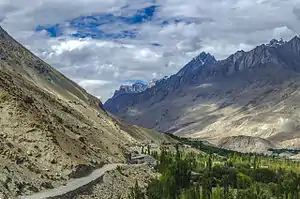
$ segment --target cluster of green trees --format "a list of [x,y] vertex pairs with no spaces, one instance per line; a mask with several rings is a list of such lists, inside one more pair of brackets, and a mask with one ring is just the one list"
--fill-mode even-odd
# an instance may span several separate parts
[[[186,153],[180,150],[178,144],[174,153],[162,148],[160,154],[156,152],[150,152],[158,161],[157,171],[161,174],[159,178],[152,181],[145,193],[135,194],[139,197],[130,197],[133,199],[142,199],[146,198],[151,199],[268,199],[272,198],[285,199],[300,199],[300,163],[291,160],[252,154],[235,153],[231,151],[217,150],[217,148],[207,149],[208,153],[194,153],[190,152]],[[136,185],[135,190],[139,190],[138,185]]]
[[275,154],[287,153],[298,154],[300,153],[300,150],[298,149],[287,149],[289,148],[274,149],[270,148],[269,151],[273,152]]

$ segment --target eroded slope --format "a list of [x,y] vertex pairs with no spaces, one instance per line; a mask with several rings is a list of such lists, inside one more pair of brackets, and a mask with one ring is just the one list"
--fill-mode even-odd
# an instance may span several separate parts
[[[0,191],[10,197],[22,194],[28,194],[60,185],[70,178],[85,174],[95,167],[99,167],[108,162],[124,162],[125,158],[123,153],[127,146],[133,143],[149,139],[150,131],[138,128],[134,128],[112,118],[103,110],[101,102],[76,84],[52,68],[12,39],[5,31],[0,28],[0,148]],[[150,136],[152,140],[164,140],[164,136],[157,134]],[[139,137],[133,137],[139,131]],[[120,124],[126,127],[121,127]]]

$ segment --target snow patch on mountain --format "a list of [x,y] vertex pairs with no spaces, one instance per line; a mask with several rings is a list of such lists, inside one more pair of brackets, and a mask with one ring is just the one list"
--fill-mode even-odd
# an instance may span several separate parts
[[114,92],[113,98],[117,97],[123,94],[139,93],[144,91],[148,88],[148,84],[146,84],[141,82],[137,82],[131,85],[121,85],[119,89]]
[[278,47],[284,44],[286,42],[281,38],[280,40],[274,39],[273,39],[269,42],[270,43],[266,45],[269,47]]

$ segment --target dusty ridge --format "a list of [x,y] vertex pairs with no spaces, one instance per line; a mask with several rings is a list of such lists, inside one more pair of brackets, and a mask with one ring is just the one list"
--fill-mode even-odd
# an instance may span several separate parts
[[125,162],[125,153],[128,147],[136,143],[153,140],[159,142],[167,139],[164,135],[142,128],[126,124],[112,117],[103,109],[101,101],[88,93],[82,88],[30,52],[8,35],[4,30],[0,27],[0,157],[0,192],[8,197],[13,198],[18,195],[27,195],[61,186],[69,180],[72,175],[86,175],[88,170],[94,169],[106,164],[118,162]]
[[235,136],[231,137],[227,137],[220,140],[217,144],[218,147],[229,149],[236,151],[243,152],[262,153],[267,153],[265,154],[272,153],[268,150],[278,148],[278,144],[272,142],[268,140],[256,137],[246,136]]

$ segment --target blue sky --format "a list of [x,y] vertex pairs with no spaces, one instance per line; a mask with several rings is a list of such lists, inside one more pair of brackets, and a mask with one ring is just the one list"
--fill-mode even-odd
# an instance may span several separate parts
[[280,0],[185,0],[183,4],[182,0],[53,0],[44,0],[37,2],[35,0],[17,1],[0,0],[0,23],[10,34],[40,57],[85,88],[90,92],[105,101],[121,84],[133,82],[137,80],[148,81],[175,73],[186,63],[202,51],[211,52],[217,59],[222,59],[240,49],[248,50],[262,43],[266,43],[273,38],[289,39],[299,32],[300,6],[299,0],[284,1]]
[[[139,35],[137,28],[135,29],[130,28],[130,25],[137,25],[149,22],[155,17],[155,12],[159,7],[156,5],[151,5],[144,8],[138,9],[136,11],[132,16],[120,15],[116,15],[113,13],[96,13],[91,15],[85,16],[80,16],[76,18],[64,21],[60,24],[53,24],[39,25],[36,27],[36,31],[41,31],[45,30],[50,37],[54,37],[63,36],[65,28],[69,28],[75,30],[75,32],[68,35],[79,38],[86,38],[88,37],[96,39],[111,39],[134,38]],[[108,24],[119,23],[128,24],[127,30],[126,27],[114,33],[108,33],[100,27]],[[126,7],[121,8],[126,10]]]

